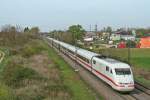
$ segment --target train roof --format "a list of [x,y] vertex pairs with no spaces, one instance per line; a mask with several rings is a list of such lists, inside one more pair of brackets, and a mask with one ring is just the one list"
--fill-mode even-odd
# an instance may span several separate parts
[[96,57],[98,62],[99,62],[108,66],[112,68],[129,68],[131,67],[127,64],[118,60],[113,59],[111,58],[105,57],[101,56],[103,57],[99,56],[97,57]]
[[74,52],[77,50],[77,54],[82,55],[82,56],[90,59],[94,56],[98,56],[98,54],[91,52],[87,50],[82,49],[78,47],[73,46],[69,44],[63,43],[65,42],[60,42],[61,45],[65,47]]
[[108,62],[112,64],[120,63],[121,62],[114,59],[113,59],[108,58],[104,60],[107,62]]
[[77,50],[77,54],[82,55],[82,56],[87,58],[90,59],[94,56],[98,56],[99,54],[93,52],[83,49],[82,49],[78,47],[73,46],[69,44],[63,42],[50,38],[51,39],[57,43],[58,43],[64,47],[74,52]]
[[95,53],[81,48],[76,47],[66,43],[56,40],[52,38],[48,38],[50,39],[66,48],[74,52],[77,50],[77,54],[81,55],[86,58],[89,59],[93,58],[91,57],[97,58],[98,61],[111,67],[112,68],[129,68],[131,67],[127,64],[118,60],[117,60],[110,58],[106,57],[106,56]]
[[95,56],[98,56],[99,54],[86,50],[80,48],[77,50],[77,54],[78,54],[90,59]]
[[113,64],[120,63],[120,61],[110,58],[107,57],[103,55],[99,55],[101,56],[96,56],[96,57],[101,59],[109,63]]
[[62,46],[74,52],[76,51],[76,48],[73,46],[69,44],[56,40],[53,40],[58,43]]

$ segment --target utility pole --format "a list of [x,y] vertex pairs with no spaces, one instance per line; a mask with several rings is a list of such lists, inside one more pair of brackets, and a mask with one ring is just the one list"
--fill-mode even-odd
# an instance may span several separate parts
[[128,46],[128,62],[130,66],[130,59],[131,53],[130,46],[131,48],[130,44],[131,46],[130,39],[128,38],[129,43]]
[[97,23],[95,26],[95,34],[98,30],[97,29]]

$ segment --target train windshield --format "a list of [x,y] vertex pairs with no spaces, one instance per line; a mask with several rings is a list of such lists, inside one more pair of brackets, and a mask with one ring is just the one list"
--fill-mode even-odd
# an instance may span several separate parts
[[131,73],[130,69],[128,68],[117,68],[116,70],[115,68],[116,75],[130,75]]

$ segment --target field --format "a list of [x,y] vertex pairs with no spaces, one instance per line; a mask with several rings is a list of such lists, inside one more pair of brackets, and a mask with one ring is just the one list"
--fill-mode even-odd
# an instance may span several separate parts
[[[131,64],[133,70],[135,75],[134,75],[136,80],[139,81],[149,87],[150,87],[150,49],[137,49],[133,48],[129,49],[117,49],[113,48],[107,49],[100,49],[94,48],[96,49],[92,50],[98,53],[102,54],[118,59],[128,63]],[[130,52],[129,54],[127,53]],[[129,55],[131,56],[128,56]]]
[[3,50],[6,54],[6,56],[0,65],[0,100],[95,100],[98,96],[98,98],[102,99],[102,97],[97,95],[97,94],[92,93],[95,92],[90,88],[86,84],[74,70],[51,48],[49,48],[47,44],[43,41],[38,39],[32,39],[32,40],[28,42],[23,45],[19,49],[14,48],[8,49],[9,53],[5,51],[7,51],[7,49],[3,49]]

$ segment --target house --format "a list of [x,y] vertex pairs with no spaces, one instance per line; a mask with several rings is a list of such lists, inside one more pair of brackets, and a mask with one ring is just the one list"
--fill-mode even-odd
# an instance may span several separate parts
[[[133,32],[129,32],[129,31],[124,31],[125,30],[118,31],[114,33],[117,34],[118,36],[116,36],[112,38],[118,38],[119,39],[119,37],[120,37],[120,39],[126,40],[127,41],[127,40],[131,40],[134,41],[136,39],[136,35],[135,34],[137,34],[133,31]],[[134,34],[133,33],[134,32]],[[120,35],[120,36],[119,36]]]
[[94,39],[97,39],[98,38],[95,32],[88,32],[84,35],[86,36],[84,38],[83,36],[84,44],[88,45],[93,44]]
[[115,41],[120,40],[121,39],[121,35],[119,34],[113,34],[115,33],[111,34],[110,39],[110,40]]
[[94,32],[88,32],[86,33],[84,38],[95,38],[93,39],[98,38],[97,34]]
[[103,32],[102,35],[104,37],[109,37],[110,35],[111,34],[107,32]]
[[93,40],[93,38],[84,38],[84,41],[87,42],[92,42]]
[[135,41],[136,39],[136,37],[132,35],[121,35],[121,39],[126,40],[126,41],[129,40]]
[[144,36],[146,37],[142,37],[140,40],[140,48],[150,48],[150,36]]
[[130,33],[126,31],[122,30],[115,32],[115,34],[125,35],[129,35]]
[[104,33],[101,33],[101,37],[99,38],[102,40],[106,40],[104,41],[109,40],[110,36],[110,33],[106,32],[102,32]]
[[117,46],[117,48],[126,48],[126,43],[122,41],[123,42],[120,42]]

